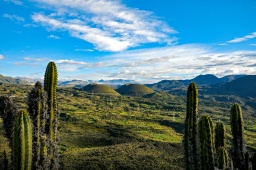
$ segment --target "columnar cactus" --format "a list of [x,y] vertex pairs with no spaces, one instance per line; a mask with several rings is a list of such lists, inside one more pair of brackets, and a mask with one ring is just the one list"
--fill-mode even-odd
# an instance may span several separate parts
[[231,109],[231,118],[230,116],[231,122],[231,130],[233,138],[232,153],[234,168],[239,168],[237,169],[244,170],[245,168],[245,151],[244,132],[244,126],[242,113],[241,108],[238,104],[234,104]]
[[32,127],[30,119],[28,114],[26,110],[22,110],[20,111],[19,111],[17,116],[15,120],[13,131],[13,137],[12,156],[13,162],[12,160],[13,165],[13,169],[18,170],[29,170],[31,169],[32,161]]
[[202,115],[199,121],[199,132],[200,150],[200,169],[203,170],[214,170],[214,164],[213,139],[214,135],[213,130],[213,126],[212,119],[207,115]]
[[12,138],[12,131],[13,125],[17,111],[18,110],[16,105],[12,102],[11,98],[6,96],[0,96],[0,116],[3,120],[4,127],[5,131],[5,135],[8,139],[11,144]]
[[229,158],[228,153],[224,147],[219,147],[216,155],[217,159],[216,160],[217,168],[220,169],[225,169],[229,167]]
[[198,114],[198,91],[195,83],[191,83],[188,88],[187,95],[187,106],[185,124],[185,134],[184,139],[185,157],[186,169],[189,170],[198,170],[199,165],[198,162],[198,130],[197,128],[198,124],[197,120]]
[[221,122],[220,121],[216,123],[215,130],[215,149],[217,153],[219,151],[217,150],[221,147],[225,147],[225,142],[226,134],[225,134],[226,132],[225,125]]
[[47,169],[47,165],[46,161],[47,157],[47,150],[44,138],[45,138],[45,126],[46,120],[47,106],[46,99],[47,97],[40,82],[37,82],[34,87],[28,95],[28,111],[32,120],[33,124],[33,163],[32,167],[33,169],[40,168]]
[[47,66],[45,74],[44,83],[44,89],[47,93],[47,97],[48,111],[49,118],[47,122],[46,129],[46,133],[49,134],[51,140],[54,141],[55,141],[56,137],[55,126],[55,119],[57,112],[56,92],[57,84],[57,76],[58,78],[57,72],[57,68],[54,62],[50,62]]
[[57,131],[58,119],[58,114],[56,96],[57,81],[58,77],[56,64],[53,62],[49,62],[49,63],[46,69],[44,81],[44,89],[47,93],[47,102],[48,108],[47,115],[49,118],[47,119],[45,131],[49,139],[50,146],[49,153],[50,159],[51,169],[57,169],[58,167],[58,158],[57,139],[56,135]]

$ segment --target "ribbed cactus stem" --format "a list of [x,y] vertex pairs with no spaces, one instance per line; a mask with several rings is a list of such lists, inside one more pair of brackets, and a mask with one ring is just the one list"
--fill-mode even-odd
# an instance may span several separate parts
[[217,153],[217,163],[216,161],[217,165],[217,168],[220,169],[225,169],[229,167],[229,158],[228,153],[224,147],[219,147]]
[[16,170],[29,170],[31,169],[32,161],[32,127],[30,119],[28,113],[24,110],[20,110],[22,111],[19,111],[17,116],[15,120],[13,131],[13,145],[12,150],[13,156],[12,154],[13,162],[13,168]]
[[230,119],[231,121],[231,130],[233,138],[232,154],[233,160],[234,168],[239,168],[237,169],[243,170],[245,167],[245,151],[244,132],[244,126],[242,112],[241,108],[238,104],[234,104],[231,109],[231,115]]
[[186,111],[185,128],[184,144],[185,152],[185,157],[186,169],[189,170],[197,170],[199,166],[198,163],[198,137],[198,130],[197,128],[198,124],[197,120],[198,112],[198,92],[197,87],[195,83],[191,83],[188,88],[187,95],[187,107]]
[[214,136],[213,131],[213,126],[212,119],[207,115],[202,115],[200,120],[199,121],[199,132],[200,150],[200,163],[201,161],[200,168],[202,170],[214,170],[214,157],[213,146],[214,148],[213,141]]
[[58,77],[56,64],[53,62],[49,62],[46,69],[44,81],[44,89],[47,93],[47,97],[48,111],[49,119],[47,123],[46,129],[46,133],[50,136],[50,140],[53,141],[57,140],[56,139],[55,128],[55,119],[57,112],[56,92],[57,85],[57,81]]
[[48,108],[47,115],[48,117],[45,130],[46,130],[46,134],[48,139],[49,148],[47,152],[48,152],[49,157],[50,161],[49,160],[50,165],[50,169],[58,169],[59,165],[58,160],[58,155],[57,136],[58,116],[57,104],[56,97],[56,92],[58,75],[57,70],[56,64],[53,62],[49,62],[46,69],[44,81],[44,90],[46,91],[47,95],[47,104]]
[[219,121],[219,122],[216,123],[215,130],[215,149],[217,153],[219,151],[217,150],[221,147],[225,147],[225,145],[226,131],[224,123]]
[[37,82],[34,87],[31,91],[28,96],[28,111],[32,120],[34,128],[33,129],[33,169],[45,166],[44,160],[46,159],[47,153],[41,153],[42,147],[45,147],[41,139],[45,132],[45,126],[46,120],[47,106],[46,99],[47,97],[40,82]]

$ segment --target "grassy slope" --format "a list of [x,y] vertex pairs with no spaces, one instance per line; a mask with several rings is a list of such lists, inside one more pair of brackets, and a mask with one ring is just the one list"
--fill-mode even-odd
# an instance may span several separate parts
[[[60,124],[59,129],[61,161],[62,169],[184,169],[183,160],[182,137],[185,112],[185,97],[176,97],[162,93],[146,96],[149,98],[117,96],[98,96],[74,90],[70,88],[60,88],[58,91],[58,99],[60,114]],[[199,110],[199,114],[209,113],[215,121],[220,120],[226,122],[229,134],[230,132],[229,119],[229,110],[233,102],[221,102],[211,99],[214,97],[205,95],[199,102],[200,106]],[[245,100],[233,96],[243,107],[245,122],[247,143],[253,150],[256,146],[255,110],[247,105]],[[30,88],[27,86],[16,86],[4,87],[0,86],[0,94],[11,94],[17,97],[13,98],[20,103],[21,107],[25,107],[24,103],[26,94]],[[4,142],[3,134],[3,130],[0,128],[1,152],[9,146]],[[228,141],[230,147],[230,133]]]
[[110,95],[109,94],[117,96],[121,95],[114,90],[108,86],[107,85],[99,84],[90,84],[85,86],[81,89],[84,91],[89,93],[102,94],[106,94]]
[[116,90],[117,92],[123,95],[137,96],[141,97],[140,96],[146,95],[144,94],[149,94],[154,92],[153,90],[144,85],[138,84],[127,84],[122,86]]

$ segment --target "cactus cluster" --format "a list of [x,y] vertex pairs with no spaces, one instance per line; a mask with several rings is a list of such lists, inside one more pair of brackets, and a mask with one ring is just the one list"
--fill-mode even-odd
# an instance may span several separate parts
[[[7,137],[12,145],[12,156],[11,169],[17,170],[44,169],[59,169],[58,157],[57,136],[58,114],[56,97],[57,79],[57,68],[54,62],[50,62],[47,67],[45,75],[44,86],[38,81],[28,95],[27,106],[28,104],[28,111],[22,110],[18,111],[17,107],[12,102],[9,97],[0,96],[0,115],[3,119],[6,137]],[[4,167],[8,166],[8,160],[7,163]]]
[[[244,135],[244,131],[243,118],[241,108],[238,104],[234,104],[231,108],[230,117],[231,130],[233,138],[232,141],[232,148],[230,153],[227,151],[225,142],[226,138],[226,133],[225,126],[221,121],[217,122],[213,134],[213,124],[211,118],[207,115],[202,115],[197,126],[198,99],[198,94],[195,83],[190,83],[187,94],[187,109],[185,123],[185,134],[184,138],[185,154],[186,169],[195,169],[194,159],[200,156],[199,163],[197,169],[205,170],[224,169],[231,169],[248,170],[251,168],[250,164],[252,163],[252,170],[256,169],[255,161],[256,159],[255,153],[251,159],[248,152],[246,152],[245,146]],[[199,140],[198,147],[198,152],[194,152],[198,155],[193,155],[193,150],[195,148],[192,141],[196,141]]]

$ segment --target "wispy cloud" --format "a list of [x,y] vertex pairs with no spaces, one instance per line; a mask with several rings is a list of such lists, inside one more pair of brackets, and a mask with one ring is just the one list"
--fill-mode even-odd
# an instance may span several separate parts
[[247,35],[239,38],[231,39],[233,40],[228,41],[228,43],[237,43],[246,41],[250,39],[256,38],[256,32],[254,32],[252,33]]
[[18,0],[3,0],[6,2],[11,2],[17,5],[23,5],[23,2]]
[[49,59],[47,58],[36,58],[27,57],[23,58],[24,60],[29,61],[35,61],[39,62],[44,61]]
[[93,52],[95,50],[91,49],[75,49],[75,51],[79,51],[88,52]]
[[60,37],[54,35],[50,35],[46,38],[56,39],[60,39]]
[[4,56],[0,54],[0,60],[5,58],[4,57]]
[[82,61],[78,61],[65,59],[63,60],[58,60],[54,61],[58,66],[60,69],[61,70],[67,72],[72,72],[77,71],[82,69],[95,68],[104,67],[105,65],[105,63],[103,62],[97,62],[91,63]]
[[122,51],[131,47],[135,47],[145,43],[165,43],[170,44],[175,42],[176,38],[169,36],[178,32],[170,27],[164,22],[156,17],[150,12],[127,7],[116,0],[96,0],[98,1],[90,0],[86,1],[82,0],[78,0],[74,1],[70,0],[63,1],[53,0],[34,0],[41,4],[48,5],[50,9],[55,9],[55,13],[48,15],[37,13],[32,16],[34,21],[54,30],[64,30],[69,32],[71,36],[84,40],[93,44],[98,50],[111,51]]
[[256,46],[256,44],[249,44],[252,46]]
[[7,18],[11,20],[21,22],[25,21],[25,19],[16,15],[4,14],[2,15],[4,16],[2,17]]

